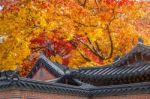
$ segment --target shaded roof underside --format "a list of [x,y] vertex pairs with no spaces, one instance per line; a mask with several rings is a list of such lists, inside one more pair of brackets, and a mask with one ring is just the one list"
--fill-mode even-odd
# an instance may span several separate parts
[[28,79],[21,79],[17,80],[9,79],[0,79],[0,90],[13,89],[13,87],[16,91],[16,89],[23,90],[31,90],[43,92],[55,93],[62,94],[80,95],[83,96],[100,96],[111,95],[132,94],[137,93],[135,94],[142,93],[149,93],[150,91],[150,82],[137,83],[131,84],[116,85],[110,86],[105,86],[97,87],[93,86],[87,87],[89,86],[84,87],[80,86],[73,86],[64,84],[48,82],[35,81]]

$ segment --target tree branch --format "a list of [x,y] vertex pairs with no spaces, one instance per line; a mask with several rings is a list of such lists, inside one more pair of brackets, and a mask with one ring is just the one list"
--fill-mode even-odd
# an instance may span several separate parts
[[90,62],[91,60],[85,55],[77,48],[77,50],[79,53],[83,58],[84,60],[85,58],[85,60]]
[[93,51],[97,54],[94,54],[97,56],[102,60],[106,59],[105,58],[101,53],[101,51],[97,49],[98,48],[94,46],[94,45],[89,38],[90,37],[87,37],[88,41],[92,47]]
[[[104,56],[103,58],[100,54],[97,53],[96,49],[90,46],[86,43],[85,43],[81,40],[77,38],[76,39],[85,46],[94,54],[98,57],[100,58],[98,59],[104,60]],[[90,40],[90,42],[91,42],[91,41]],[[92,45],[92,44],[91,43],[91,45]]]
[[113,21],[116,19],[115,14],[115,7],[117,6],[115,6],[112,13],[112,17],[108,23],[106,27],[107,33],[108,33],[108,37],[110,42],[110,52],[108,56],[104,58],[106,59],[106,60],[112,57],[113,51],[114,50],[113,41],[112,39],[110,27]]
[[74,48],[78,49],[77,50],[81,56],[81,57],[87,61],[91,61],[87,56],[83,54],[77,46],[77,43],[73,41],[71,41],[71,43],[74,47]]
[[98,12],[100,12],[100,9],[99,4],[97,0],[95,0],[96,5],[98,9]]
[[87,2],[87,0],[84,0],[83,7],[85,7]]

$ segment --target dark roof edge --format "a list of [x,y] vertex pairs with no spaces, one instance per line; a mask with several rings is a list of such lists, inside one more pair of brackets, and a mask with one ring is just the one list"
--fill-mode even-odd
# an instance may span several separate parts
[[92,92],[94,96],[104,96],[109,95],[107,96],[114,95],[112,96],[117,95],[124,95],[133,94],[137,94],[150,93],[150,82],[144,82],[140,83],[126,84],[118,85],[104,86],[97,88],[91,89],[91,93]]
[[89,86],[84,87],[80,86],[75,86],[63,84],[57,83],[44,82],[40,81],[35,81],[27,79],[21,79],[17,80],[11,79],[1,79],[0,90],[10,89],[12,88],[25,90],[40,91],[52,93],[63,94],[77,95],[86,96],[101,96],[122,95],[138,93],[150,93],[150,82],[135,83],[131,84],[114,85],[108,86],[100,86],[102,87],[91,86],[87,87]]

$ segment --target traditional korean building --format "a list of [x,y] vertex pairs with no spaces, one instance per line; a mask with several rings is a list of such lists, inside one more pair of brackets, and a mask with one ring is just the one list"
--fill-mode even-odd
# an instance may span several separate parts
[[41,54],[30,72],[26,77],[22,78],[18,76],[15,72],[11,71],[6,71],[0,72],[0,99],[150,99],[150,46],[145,46],[140,40],[139,43],[128,53],[124,56],[116,59],[112,64],[106,66],[100,67],[85,68],[81,68],[76,70],[72,70],[63,65],[51,61],[43,54]]

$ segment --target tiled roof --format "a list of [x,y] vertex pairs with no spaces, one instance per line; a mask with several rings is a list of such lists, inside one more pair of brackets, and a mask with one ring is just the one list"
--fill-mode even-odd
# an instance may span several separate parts
[[[78,70],[69,70],[67,67],[54,62],[51,62],[45,55],[41,54],[39,58],[29,74],[26,76],[29,78],[21,78],[13,72],[0,72],[0,90],[14,89],[34,91],[44,92],[66,94],[78,95],[87,96],[97,96],[116,95],[131,94],[146,93],[150,93],[150,61],[136,62],[133,64],[131,64],[123,66],[119,66],[121,62],[125,62],[127,59],[135,54],[140,52],[144,54],[149,56],[150,54],[150,47],[146,46],[141,43],[139,43],[130,53],[123,57],[118,61],[110,65],[104,66],[105,67],[86,68],[82,68]],[[32,80],[30,79],[41,66],[45,66],[49,72],[53,73],[56,77],[60,77],[59,78],[49,81],[42,81]]]
[[[115,66],[121,66],[121,64],[123,64],[131,57],[138,53],[142,53],[142,55],[145,55],[150,57],[150,46],[147,46],[140,42],[131,50],[131,51],[124,56],[120,58],[115,62],[112,64]],[[138,59],[138,61],[139,61],[139,60]],[[143,61],[143,60],[142,59],[142,61]]]
[[38,81],[29,79],[21,78],[17,80],[15,79],[10,79],[2,78],[4,79],[0,79],[0,90],[5,90],[14,88],[16,91],[17,89],[24,90],[29,90],[43,92],[55,93],[66,94],[84,95],[86,95],[86,90],[83,89],[79,87],[70,85],[62,84],[63,83],[48,82]]
[[10,77],[8,76],[12,75],[17,73],[14,71],[9,70],[7,71],[0,71],[0,77]]
[[41,54],[39,58],[35,64],[30,72],[27,76],[27,78],[32,78],[32,77],[38,69],[39,69],[41,65],[46,67],[47,70],[52,73],[57,77],[64,75],[66,70],[67,70],[69,69],[65,66],[55,62],[50,61],[44,54]]
[[84,82],[90,83],[96,85],[102,85],[119,84],[133,82],[133,83],[138,81],[134,80],[137,79],[143,79],[140,81],[145,81],[150,80],[149,77],[147,78],[150,74],[150,62],[145,62],[147,63],[138,63],[126,66],[120,67],[109,66],[103,67],[92,68],[82,69],[77,70],[72,72],[71,75],[74,77],[79,79]]
[[33,91],[46,92],[50,93],[65,94],[87,96],[98,96],[115,95],[132,94],[137,93],[135,94],[142,93],[149,93],[150,91],[150,82],[137,83],[131,84],[114,85],[110,86],[104,86],[98,87],[87,85],[86,84],[81,86],[75,86],[69,85],[58,83],[48,82],[36,81],[28,79],[23,78],[17,79],[10,79],[2,78],[4,79],[0,79],[0,90],[14,90],[12,89],[18,90],[16,89],[23,90]]

